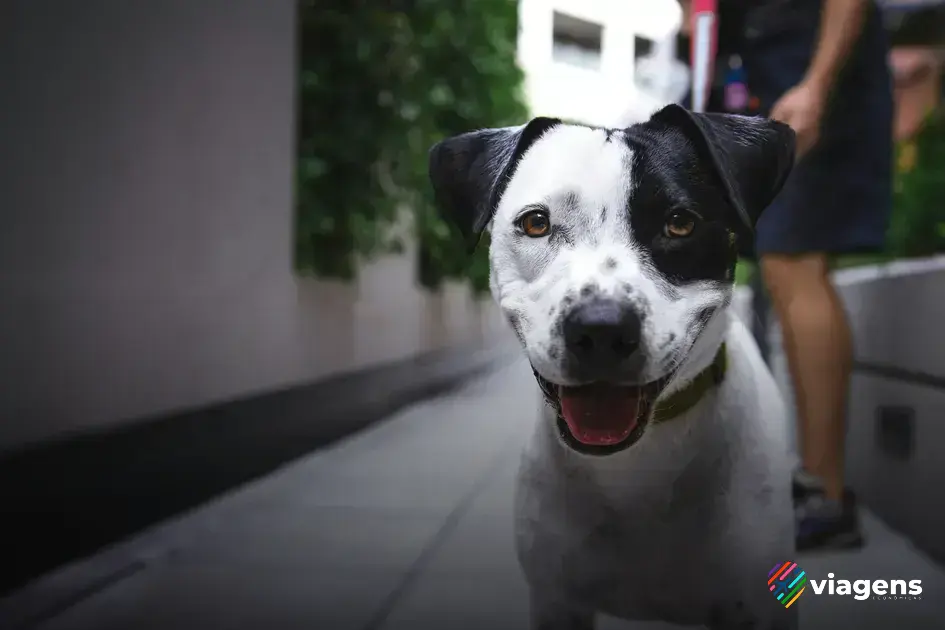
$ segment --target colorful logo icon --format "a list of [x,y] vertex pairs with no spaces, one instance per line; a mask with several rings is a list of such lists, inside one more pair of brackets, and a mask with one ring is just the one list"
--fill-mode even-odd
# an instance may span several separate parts
[[775,566],[768,574],[768,583],[770,591],[778,601],[788,608],[799,598],[806,588],[807,579],[805,571],[801,570],[796,563],[789,561]]

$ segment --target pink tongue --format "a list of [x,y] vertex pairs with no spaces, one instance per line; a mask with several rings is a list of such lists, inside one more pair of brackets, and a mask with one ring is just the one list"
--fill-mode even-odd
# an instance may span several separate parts
[[639,413],[641,409],[640,389],[631,387],[606,386],[592,385],[578,388],[561,387],[559,391],[562,414],[574,438],[584,445],[601,446],[617,444],[627,438],[637,425]]

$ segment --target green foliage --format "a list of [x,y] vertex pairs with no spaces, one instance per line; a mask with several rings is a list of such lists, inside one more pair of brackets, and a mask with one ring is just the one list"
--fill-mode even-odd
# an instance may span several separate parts
[[914,141],[898,148],[902,159],[905,151],[914,152],[908,162],[914,163],[897,172],[893,212],[888,239],[888,250],[893,256],[902,257],[924,256],[945,252],[945,113],[940,111],[930,117]]
[[477,290],[488,286],[488,263],[482,246],[470,257],[457,231],[437,216],[427,175],[428,148],[443,137],[483,127],[521,124],[528,114],[520,95],[522,75],[516,64],[517,8],[516,0],[415,0],[400,3],[341,0],[303,0],[301,7],[301,69],[299,127],[299,166],[297,176],[297,268],[325,276],[351,278],[358,258],[397,248],[400,244],[388,235],[402,208],[410,208],[421,251],[421,282],[433,288],[446,278],[468,277]]

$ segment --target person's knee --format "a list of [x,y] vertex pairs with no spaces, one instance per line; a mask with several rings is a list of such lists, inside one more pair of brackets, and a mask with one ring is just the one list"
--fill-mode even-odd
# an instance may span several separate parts
[[799,295],[814,290],[818,290],[829,284],[830,265],[828,256],[824,254],[784,255],[772,255],[762,256],[760,264],[765,283],[772,298],[775,302],[786,303]]

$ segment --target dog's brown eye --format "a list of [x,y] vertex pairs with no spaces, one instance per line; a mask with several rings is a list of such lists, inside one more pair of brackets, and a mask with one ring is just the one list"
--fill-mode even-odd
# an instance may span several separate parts
[[538,210],[534,210],[527,213],[520,218],[519,223],[521,228],[527,236],[534,238],[546,236],[550,231],[551,226],[549,217],[546,212]]
[[664,227],[664,235],[670,238],[680,238],[689,236],[693,231],[696,225],[694,216],[685,212],[675,212],[669,218]]

